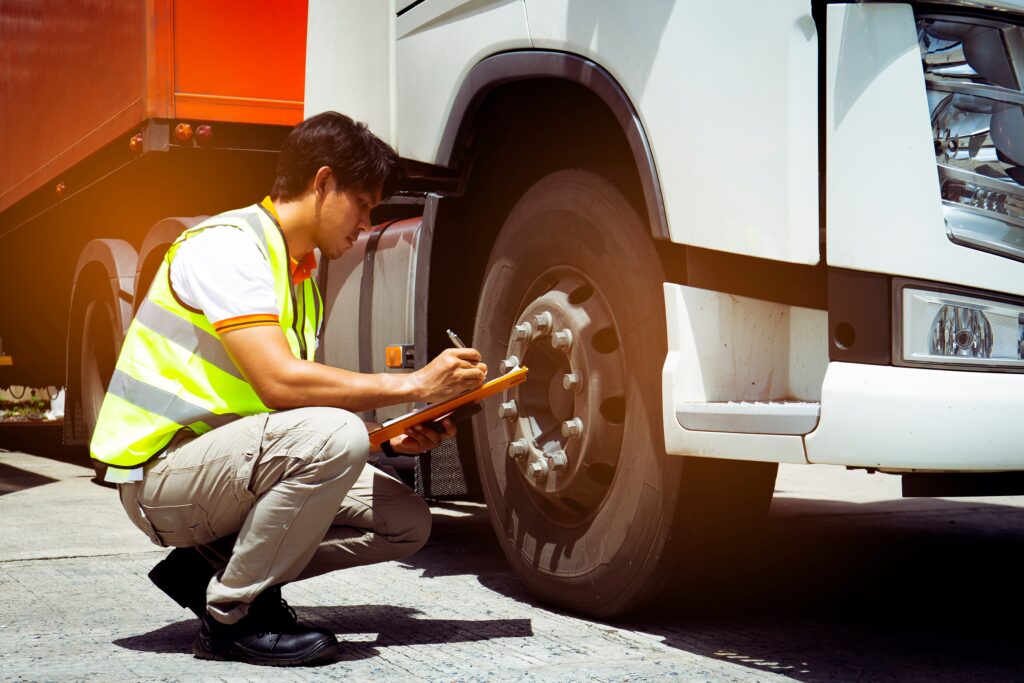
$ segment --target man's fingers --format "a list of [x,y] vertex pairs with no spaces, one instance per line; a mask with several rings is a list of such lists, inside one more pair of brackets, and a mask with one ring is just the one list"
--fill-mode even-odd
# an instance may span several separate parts
[[475,386],[482,384],[485,378],[485,373],[474,368],[461,370],[453,379],[454,379],[464,385]]
[[478,363],[482,358],[482,357],[479,351],[473,348],[451,348],[445,350],[445,353],[456,358],[467,361],[471,363]]

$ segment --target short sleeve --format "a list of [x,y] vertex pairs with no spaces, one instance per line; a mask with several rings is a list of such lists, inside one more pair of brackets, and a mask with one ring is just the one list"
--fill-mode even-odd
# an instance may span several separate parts
[[225,226],[209,228],[186,240],[180,245],[171,265],[170,280],[175,294],[183,303],[202,312],[219,332],[260,325],[277,325],[280,313],[274,290],[273,276],[269,263],[253,240],[239,229]]

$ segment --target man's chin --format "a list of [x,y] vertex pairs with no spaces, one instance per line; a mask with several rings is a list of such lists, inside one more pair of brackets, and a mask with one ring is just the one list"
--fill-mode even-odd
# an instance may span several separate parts
[[329,260],[333,260],[341,256],[342,254],[350,249],[352,245],[346,241],[345,243],[335,246],[322,252],[325,257]]

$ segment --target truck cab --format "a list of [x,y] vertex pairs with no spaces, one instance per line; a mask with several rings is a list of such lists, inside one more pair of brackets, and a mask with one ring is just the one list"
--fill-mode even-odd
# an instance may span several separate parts
[[509,560],[532,591],[555,604],[598,616],[614,615],[688,589],[743,543],[770,504],[777,463],[842,465],[902,475],[906,489],[927,492],[929,482],[993,482],[1015,481],[1024,464],[1018,415],[1024,400],[1024,222],[1017,159],[1024,144],[1022,6],[1010,2],[964,3],[687,2],[393,0],[345,5],[311,2],[305,114],[334,108],[364,120],[421,171],[423,186],[398,194],[389,208],[397,218],[362,240],[357,250],[325,268],[327,362],[383,372],[385,344],[409,344],[419,365],[446,345],[445,328],[456,327],[493,367],[529,366],[529,381],[486,404],[457,442],[466,468],[477,470],[496,534]]

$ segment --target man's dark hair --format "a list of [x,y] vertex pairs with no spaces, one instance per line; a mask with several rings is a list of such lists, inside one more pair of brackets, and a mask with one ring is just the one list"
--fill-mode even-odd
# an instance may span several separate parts
[[326,166],[331,168],[340,187],[361,190],[373,190],[381,185],[384,198],[390,195],[398,167],[398,156],[392,148],[369,131],[365,124],[337,112],[327,111],[304,120],[291,131],[283,144],[278,161],[275,180],[271,192],[272,199],[292,200],[304,193],[320,167]]

